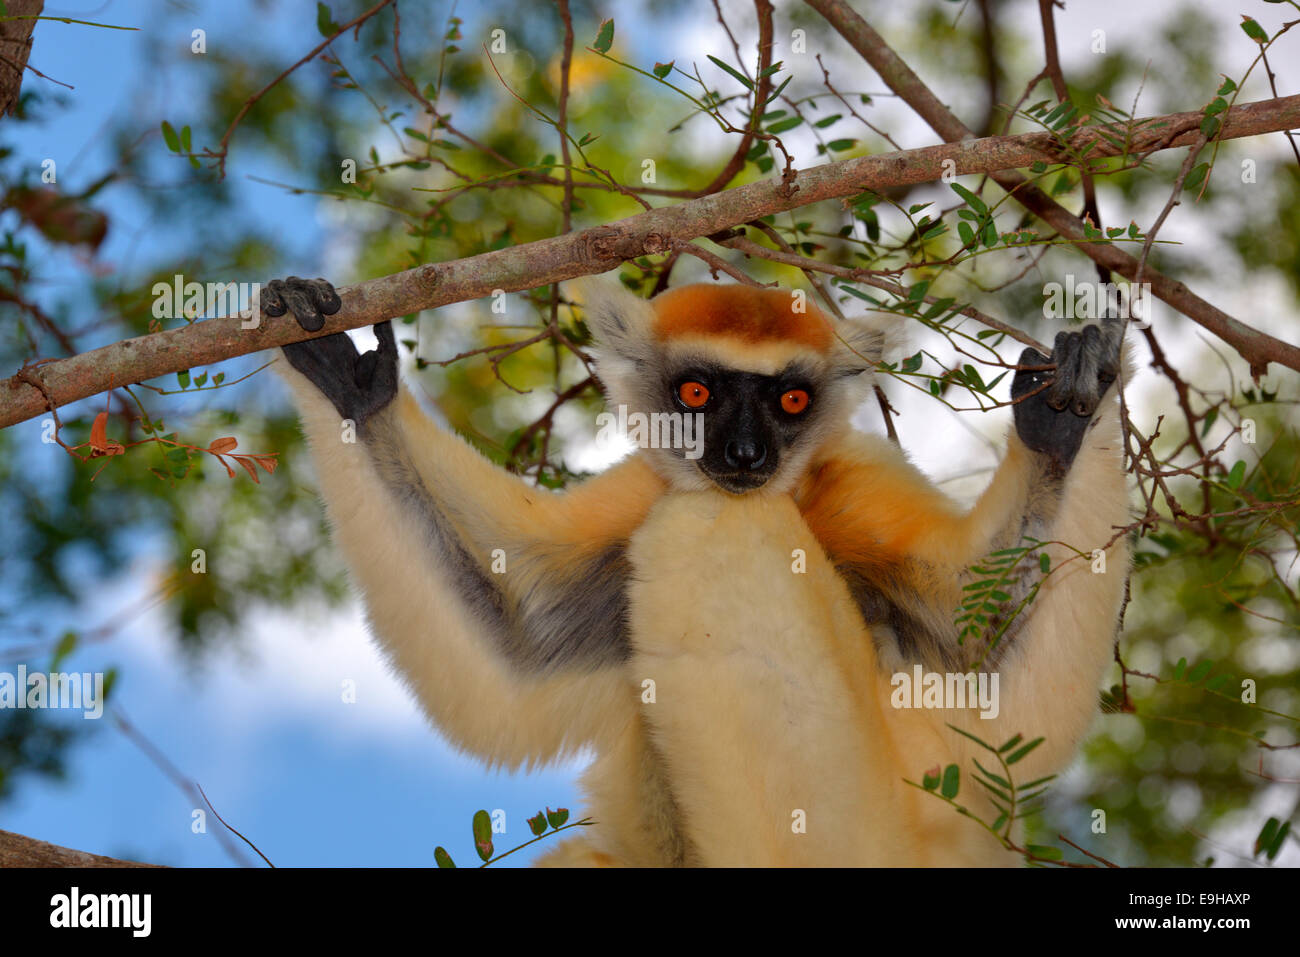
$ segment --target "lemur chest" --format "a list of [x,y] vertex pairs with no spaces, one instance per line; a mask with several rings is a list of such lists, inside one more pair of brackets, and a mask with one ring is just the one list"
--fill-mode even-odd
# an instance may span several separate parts
[[670,495],[657,504],[632,541],[630,681],[641,690],[641,712],[652,741],[668,758],[665,770],[685,841],[709,862],[728,865],[837,863],[862,864],[914,859],[904,830],[843,827],[865,814],[874,819],[903,820],[908,799],[896,781],[897,750],[869,633],[848,592],[789,498],[690,493]]
[[633,539],[628,553],[635,570],[630,591],[634,665],[647,673],[630,676],[640,685],[647,679],[656,682],[656,697],[688,696],[698,708],[698,699],[724,687],[772,712],[783,712],[791,719],[837,709],[843,718],[870,697],[877,671],[870,638],[845,585],[830,564],[792,500],[785,496],[731,496],[710,492],[672,494],[659,501]]

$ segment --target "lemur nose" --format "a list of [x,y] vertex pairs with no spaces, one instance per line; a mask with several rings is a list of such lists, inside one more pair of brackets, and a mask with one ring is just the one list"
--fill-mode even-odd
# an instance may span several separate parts
[[766,448],[763,444],[751,441],[731,441],[725,446],[724,455],[728,466],[739,469],[754,470],[761,467],[766,459]]

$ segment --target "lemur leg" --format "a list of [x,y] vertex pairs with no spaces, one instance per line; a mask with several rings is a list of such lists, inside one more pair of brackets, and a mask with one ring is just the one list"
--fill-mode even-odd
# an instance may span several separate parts
[[[617,734],[633,714],[635,691],[627,687],[619,669],[627,654],[625,541],[662,487],[638,461],[618,468],[561,497],[533,487],[497,468],[457,438],[436,427],[398,384],[397,352],[390,322],[376,326],[379,349],[360,355],[342,332],[285,347],[291,368],[284,373],[299,406],[335,534],[366,600],[370,621],[388,656],[438,725],[459,745],[504,766],[547,759]],[[268,282],[262,293],[263,310],[273,316],[291,312],[304,328],[315,332],[338,306],[338,296],[326,281],[290,279]]]

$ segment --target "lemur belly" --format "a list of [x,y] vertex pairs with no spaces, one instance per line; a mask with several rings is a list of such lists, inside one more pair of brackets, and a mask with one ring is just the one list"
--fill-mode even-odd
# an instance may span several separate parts
[[889,714],[869,635],[846,591],[789,497],[694,492],[672,494],[658,503],[632,540],[632,680],[653,682],[654,702],[641,705],[648,733],[665,759],[666,773],[685,837],[704,863],[715,865],[923,864],[928,856],[918,843],[920,816],[930,817],[916,799],[934,800],[901,784],[908,751],[920,740],[940,741],[925,727]]

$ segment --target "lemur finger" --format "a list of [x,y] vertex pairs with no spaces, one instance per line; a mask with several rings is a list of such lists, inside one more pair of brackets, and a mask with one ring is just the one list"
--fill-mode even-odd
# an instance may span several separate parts
[[1117,378],[1120,370],[1124,336],[1126,329],[1126,320],[1111,316],[1103,319],[1101,323],[1101,357],[1100,369],[1103,380],[1107,383]]
[[1079,333],[1080,343],[1077,377],[1070,407],[1076,415],[1090,416],[1098,404],[1099,398],[1099,377],[1101,362],[1102,337],[1100,328],[1095,325],[1088,325]]
[[259,307],[262,312],[271,317],[279,317],[285,314],[287,308],[280,294],[283,287],[283,280],[271,280],[262,287],[259,294]]
[[377,340],[379,352],[386,354],[391,353],[396,355],[396,342],[391,320],[375,324],[373,330]]
[[[1013,378],[1011,388],[1011,395],[1013,400],[1017,400],[1027,394],[1034,392],[1050,379],[1050,372],[1021,369]],[[1044,366],[1050,364],[1050,358],[1032,347],[1023,349],[1018,361],[1019,366]]]
[[391,321],[375,324],[374,329],[379,348],[362,355],[358,360],[356,376],[356,383],[361,390],[379,392],[385,394],[395,392],[397,381],[397,353],[395,339]]
[[342,303],[341,298],[331,283],[323,278],[319,278],[311,281],[311,285],[316,295],[316,303],[320,312],[326,315],[333,315],[340,310]]
[[313,332],[321,329],[326,319],[317,304],[315,291],[308,287],[295,284],[295,277],[290,277],[282,291],[281,296],[296,320],[305,331]]
[[1057,365],[1053,384],[1047,393],[1046,399],[1050,407],[1057,411],[1065,409],[1069,404],[1076,387],[1080,339],[1077,333],[1062,331],[1055,338],[1052,353],[1052,360]]

